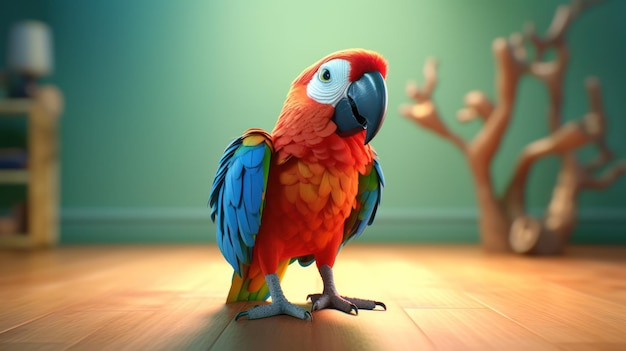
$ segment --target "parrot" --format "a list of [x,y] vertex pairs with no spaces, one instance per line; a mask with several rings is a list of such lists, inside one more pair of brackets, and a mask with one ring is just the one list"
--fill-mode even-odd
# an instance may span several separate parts
[[[312,312],[324,309],[334,309],[357,316],[359,309],[387,309],[383,302],[339,295],[334,282],[333,268],[337,254],[348,242],[357,237],[373,222],[381,200],[384,178],[378,156],[370,144],[381,128],[387,111],[387,61],[379,52],[363,49],[348,49],[332,53],[305,69],[292,83],[273,131],[269,133],[259,128],[248,129],[228,145],[218,163],[217,171],[209,195],[210,216],[216,227],[216,239],[219,250],[234,270],[231,286],[226,301],[264,301],[271,297],[271,302],[238,313],[235,318],[257,319],[286,314],[302,320],[312,319]],[[288,266],[295,261],[305,267],[315,262],[323,283],[323,292],[306,296],[311,302],[310,312],[292,303],[284,296],[281,282]]]

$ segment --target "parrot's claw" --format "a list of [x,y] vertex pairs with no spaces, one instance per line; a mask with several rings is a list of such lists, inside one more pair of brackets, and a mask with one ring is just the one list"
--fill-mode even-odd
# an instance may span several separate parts
[[240,318],[248,315],[248,311],[241,311],[243,312],[239,312],[235,317],[235,321],[236,321]]
[[348,297],[328,294],[311,294],[307,296],[307,300],[311,300],[312,304],[311,310],[315,311],[329,308],[339,310],[349,314],[359,315],[358,314],[359,309],[373,310],[378,306],[379,306],[386,310],[386,305],[382,302]]
[[387,310],[386,306],[383,302],[371,300],[362,299],[349,297],[342,297],[346,300],[355,304],[359,309],[374,310],[378,306],[382,307],[382,309],[386,311]]
[[258,305],[246,311],[239,312],[235,317],[235,321],[242,317],[247,317],[248,320],[270,317],[283,314],[291,316],[303,320],[312,319],[312,314],[309,312],[285,300],[278,300],[280,301],[265,305]]

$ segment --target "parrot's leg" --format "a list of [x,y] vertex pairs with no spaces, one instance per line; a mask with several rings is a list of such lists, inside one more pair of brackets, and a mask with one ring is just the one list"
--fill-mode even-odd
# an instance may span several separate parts
[[307,299],[311,299],[312,303],[312,311],[330,308],[339,310],[348,313],[358,314],[358,310],[361,309],[372,310],[379,306],[386,310],[386,307],[384,303],[377,301],[340,296],[337,291],[334,283],[333,272],[331,267],[327,265],[323,265],[318,269],[322,278],[324,287],[322,294],[312,294],[307,296]]
[[270,304],[256,306],[246,311],[241,312],[236,315],[235,320],[245,316],[249,319],[259,319],[284,314],[292,316],[303,320],[310,319],[312,320],[312,316],[310,312],[289,302],[285,297],[281,288],[279,277],[275,274],[267,274],[265,278],[270,291],[270,295],[272,299],[272,303]]

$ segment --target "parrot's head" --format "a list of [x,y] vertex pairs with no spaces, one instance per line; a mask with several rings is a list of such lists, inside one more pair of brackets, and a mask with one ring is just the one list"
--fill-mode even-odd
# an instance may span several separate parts
[[[348,49],[330,54],[303,71],[293,83],[277,125],[278,129],[290,129],[289,124],[298,125],[311,131],[316,130],[323,134],[333,132],[344,138],[362,134],[364,143],[368,144],[378,132],[384,120],[387,107],[387,92],[385,80],[387,69],[386,60],[376,52],[360,49]],[[305,131],[304,135],[311,134]]]

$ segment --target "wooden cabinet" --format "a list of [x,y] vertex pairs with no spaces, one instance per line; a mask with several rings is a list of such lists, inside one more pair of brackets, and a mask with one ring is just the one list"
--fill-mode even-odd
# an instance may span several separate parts
[[59,227],[59,168],[58,145],[58,120],[63,107],[63,98],[61,92],[53,86],[44,86],[39,88],[35,96],[27,99],[0,99],[0,118],[27,118],[27,169],[0,169],[0,184],[4,186],[26,186],[26,232],[7,235],[0,235],[0,248],[7,247],[18,247],[27,248],[51,246],[57,242]]

